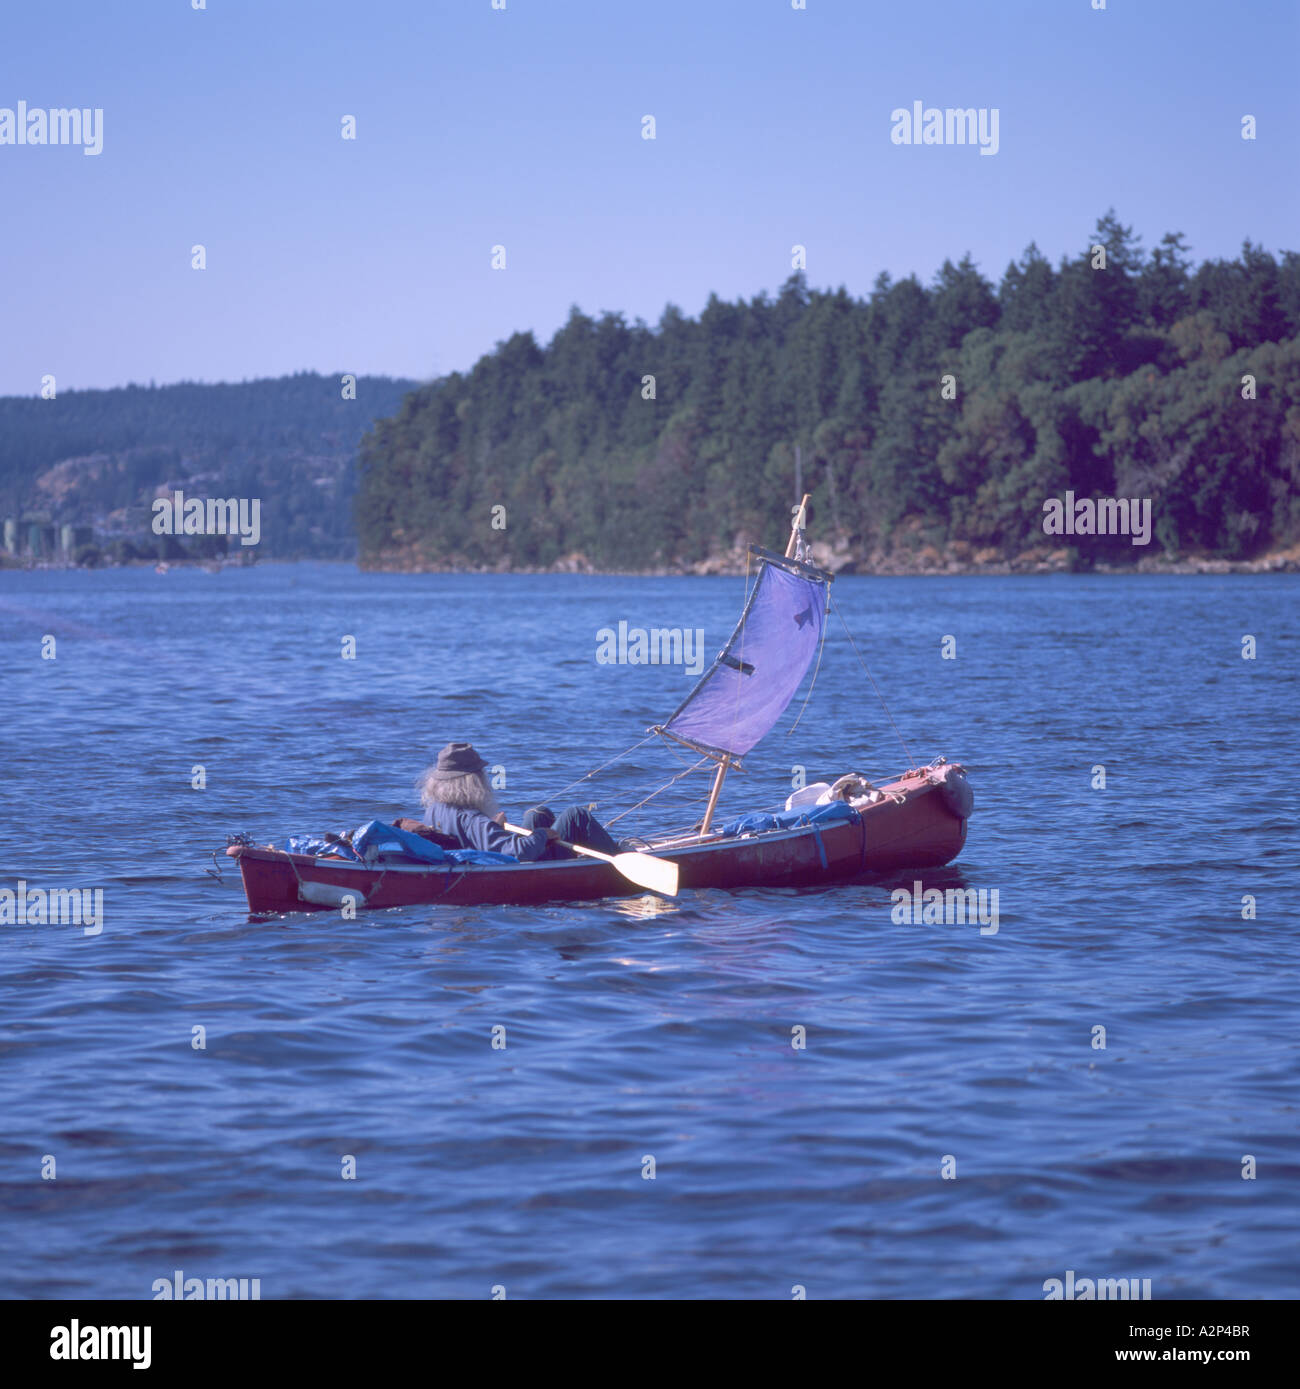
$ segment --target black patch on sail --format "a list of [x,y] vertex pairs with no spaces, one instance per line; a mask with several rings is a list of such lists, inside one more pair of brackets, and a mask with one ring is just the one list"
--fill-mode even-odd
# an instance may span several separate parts
[[810,623],[813,619],[812,608],[810,604],[803,612],[794,614],[794,620],[801,631],[805,624]]
[[744,675],[753,675],[755,668],[752,664],[742,661],[729,654],[722,654],[719,658],[720,662],[738,671]]

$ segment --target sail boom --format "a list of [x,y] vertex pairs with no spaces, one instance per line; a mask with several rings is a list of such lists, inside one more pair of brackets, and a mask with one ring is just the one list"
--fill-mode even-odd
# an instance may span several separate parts
[[732,769],[743,769],[742,760],[735,754],[720,748],[714,747],[686,737],[668,729],[663,725],[653,725],[647,731],[677,742],[718,762],[729,760]]

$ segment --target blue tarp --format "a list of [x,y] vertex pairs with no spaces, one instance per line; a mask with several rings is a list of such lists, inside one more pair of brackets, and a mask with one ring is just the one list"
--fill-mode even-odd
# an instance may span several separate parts
[[285,841],[283,848],[285,852],[315,856],[336,856],[352,861],[357,861],[359,857],[346,843],[326,840],[320,835],[304,834],[292,836]]
[[353,836],[353,847],[362,858],[369,861],[383,857],[395,857],[440,864],[447,863],[449,852],[431,841],[382,821],[372,820],[358,829]]
[[353,834],[351,847],[339,841],[327,841],[319,835],[300,835],[289,838],[284,845],[285,851],[316,856],[338,856],[351,861],[378,862],[394,860],[444,865],[466,863],[489,864],[515,864],[518,860],[508,855],[472,849],[447,850],[429,840],[385,822],[373,820],[364,824]]
[[839,799],[823,804],[804,807],[774,813],[756,812],[721,825],[719,832],[727,836],[767,830],[786,829],[812,825],[822,826],[843,821],[857,821],[858,813],[850,806]]

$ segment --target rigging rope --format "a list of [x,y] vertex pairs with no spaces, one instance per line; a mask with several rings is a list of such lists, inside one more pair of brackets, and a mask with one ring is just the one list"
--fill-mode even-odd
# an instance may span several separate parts
[[[572,788],[580,785],[621,760],[659,735],[651,733],[605,763],[585,773],[574,781],[539,800],[538,804],[557,799]],[[607,826],[613,824],[639,809],[678,781],[712,761],[707,757],[703,757],[653,791],[642,800],[604,821]],[[665,739],[664,746],[675,759],[681,761]]]
[[[827,628],[829,624],[823,621],[816,664],[813,677],[800,710],[794,722],[786,734],[787,738],[793,733],[801,720],[811,698],[818,676],[824,648]],[[828,586],[826,598],[828,608],[830,603],[829,586]]]
[[557,799],[572,788],[593,777],[652,740],[657,735],[649,734],[642,739],[600,766],[585,773],[581,776],[558,790],[539,798],[536,804],[541,805],[553,799]]
[[704,756],[697,762],[672,778],[666,783],[652,792],[641,801],[607,820],[606,824],[612,824],[637,810],[677,782],[713,760]]

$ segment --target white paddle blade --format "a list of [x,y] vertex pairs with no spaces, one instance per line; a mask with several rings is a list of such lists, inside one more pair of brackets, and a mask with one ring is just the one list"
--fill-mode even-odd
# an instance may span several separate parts
[[627,879],[654,892],[674,898],[678,892],[678,865],[672,861],[661,859],[642,853],[627,852],[615,855],[611,861],[617,870]]
[[[586,847],[559,840],[580,855],[611,863],[621,875],[640,886],[663,895],[676,896],[678,892],[678,867],[675,863],[640,852],[623,852],[612,856]],[[520,835],[527,835],[533,832],[506,822],[502,825],[508,832]]]

